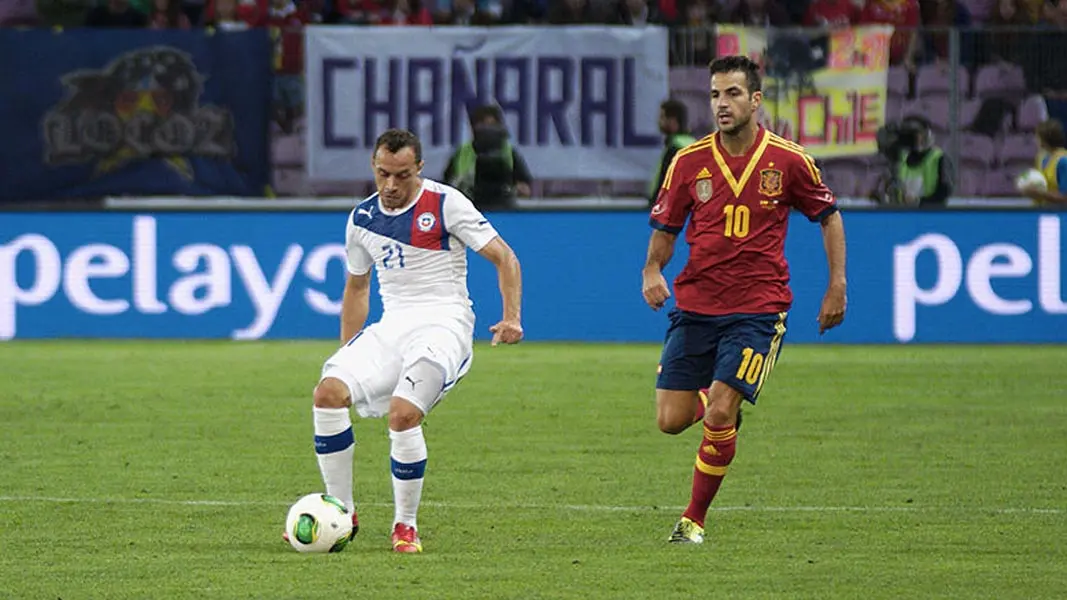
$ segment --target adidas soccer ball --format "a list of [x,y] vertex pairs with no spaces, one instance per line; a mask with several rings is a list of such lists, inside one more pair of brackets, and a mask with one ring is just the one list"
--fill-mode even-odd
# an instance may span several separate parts
[[1042,173],[1036,169],[1032,168],[1019,175],[1016,180],[1016,187],[1020,192],[1031,188],[1035,188],[1041,191],[1047,191],[1047,181]]
[[316,553],[339,552],[344,549],[350,540],[352,529],[352,518],[350,512],[338,498],[322,493],[313,493],[300,498],[289,510],[286,521],[286,530],[290,544],[299,552],[308,553]]

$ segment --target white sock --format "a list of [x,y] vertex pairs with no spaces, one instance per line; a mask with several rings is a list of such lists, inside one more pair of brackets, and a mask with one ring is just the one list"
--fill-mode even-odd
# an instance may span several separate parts
[[354,511],[353,488],[354,437],[348,408],[336,409],[314,407],[313,412],[315,449],[321,474],[326,488],[326,493],[341,500],[350,511]]
[[394,524],[403,523],[417,529],[416,518],[421,496],[427,459],[427,448],[421,425],[401,432],[390,430],[392,479],[394,494],[395,511]]

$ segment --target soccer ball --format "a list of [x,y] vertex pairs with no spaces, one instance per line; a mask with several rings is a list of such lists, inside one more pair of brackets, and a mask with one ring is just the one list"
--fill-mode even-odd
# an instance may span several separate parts
[[1016,180],[1016,188],[1021,191],[1031,188],[1035,188],[1041,191],[1047,191],[1047,181],[1042,173],[1036,169],[1031,168],[1021,174]]
[[344,549],[351,539],[352,527],[351,513],[338,498],[322,493],[313,493],[300,498],[289,510],[286,521],[286,530],[290,544],[299,552],[308,553],[318,553],[339,552]]

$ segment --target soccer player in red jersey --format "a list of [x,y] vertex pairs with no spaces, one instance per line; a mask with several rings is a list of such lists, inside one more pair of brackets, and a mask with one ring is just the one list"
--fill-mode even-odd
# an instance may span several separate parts
[[759,66],[745,56],[726,56],[711,63],[711,105],[719,131],[679,150],[669,168],[651,212],[652,235],[642,276],[644,299],[657,311],[671,295],[662,270],[672,256],[675,241],[689,220],[686,236],[691,256],[674,283],[676,304],[671,310],[656,384],[657,426],[667,434],[677,434],[703,420],[704,435],[697,452],[690,502],[670,536],[670,542],[702,543],[706,513],[734,456],[742,399],[754,404],[779,355],[792,299],[784,245],[791,208],[820,223],[830,271],[829,283],[818,317],[821,333],[842,323],[846,305],[845,240],[843,223],[832,191],[823,183],[818,168],[801,147],[764,129],[755,118],[762,100]]

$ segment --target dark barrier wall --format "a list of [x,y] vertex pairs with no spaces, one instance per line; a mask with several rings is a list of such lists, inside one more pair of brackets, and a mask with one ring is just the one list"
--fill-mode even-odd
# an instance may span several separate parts
[[[212,338],[334,338],[339,334],[337,313],[344,279],[343,247],[346,213],[164,213],[4,214],[0,220],[0,339],[65,337]],[[819,227],[799,217],[793,219],[787,248],[796,299],[789,321],[788,342],[886,343],[905,342],[1067,342],[1067,304],[1064,297],[1063,217],[1054,213],[970,212],[846,212],[845,221],[849,242],[849,311],[844,325],[819,339],[815,322],[827,275]],[[524,324],[529,340],[661,341],[667,317],[645,307],[640,294],[640,274],[650,230],[644,213],[566,213],[491,214],[492,221],[520,255],[525,275]],[[489,262],[470,254],[470,287],[479,317],[478,336],[484,338],[501,311],[495,275]],[[675,274],[686,257],[681,243],[670,272]],[[372,319],[379,310],[375,288]]]

